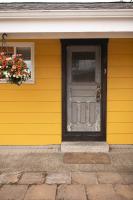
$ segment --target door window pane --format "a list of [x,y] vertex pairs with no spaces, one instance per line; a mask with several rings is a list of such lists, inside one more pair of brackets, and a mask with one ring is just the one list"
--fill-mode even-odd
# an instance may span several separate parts
[[95,58],[96,60],[95,52],[73,52],[72,55],[72,82],[94,82],[95,80],[95,68],[96,62]]

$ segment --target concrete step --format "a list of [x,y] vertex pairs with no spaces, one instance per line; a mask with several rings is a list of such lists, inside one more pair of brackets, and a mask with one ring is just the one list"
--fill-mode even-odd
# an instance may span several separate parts
[[109,145],[105,142],[63,142],[61,145],[61,152],[97,152],[95,153],[100,152],[109,152]]

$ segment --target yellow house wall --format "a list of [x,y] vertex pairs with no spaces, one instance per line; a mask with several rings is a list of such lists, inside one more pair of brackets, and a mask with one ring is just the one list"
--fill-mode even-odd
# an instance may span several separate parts
[[[61,144],[61,59],[60,40],[29,40],[35,43],[35,84],[24,84],[21,86],[5,84],[0,84],[0,145],[33,145],[56,144]],[[29,42],[24,40],[23,42]]]
[[107,142],[110,144],[133,144],[133,39],[110,39],[109,41],[108,54],[108,78],[107,109]]
[[[62,117],[61,110],[61,49],[59,40],[29,40],[29,42],[34,42],[35,46],[35,84],[24,84],[20,87],[15,85],[7,84],[0,84],[0,145],[37,145],[60,144],[62,140],[61,121]],[[107,142],[110,144],[133,144],[133,39],[109,39],[108,56],[108,76],[107,83],[108,81],[107,98]],[[28,40],[24,40],[23,42],[28,42]]]

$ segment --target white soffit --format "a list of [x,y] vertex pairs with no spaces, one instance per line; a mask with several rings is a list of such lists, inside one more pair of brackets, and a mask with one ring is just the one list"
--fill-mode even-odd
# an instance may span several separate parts
[[[133,9],[118,9],[112,10],[112,9],[104,10],[86,10],[88,11],[80,10],[64,10],[36,11],[25,11],[27,10],[19,11],[0,11],[0,32],[13,33],[18,34],[16,33],[20,33],[27,34],[25,33],[33,34],[37,38],[39,33],[44,33],[43,37],[48,37],[48,35],[55,38],[61,37],[66,39],[67,35],[65,34],[69,32],[68,37],[76,37],[80,36],[84,38],[84,37],[88,37],[94,33],[96,33],[94,37],[96,37],[99,33],[104,35],[104,37],[121,37],[121,35],[125,37],[133,37]],[[103,36],[98,36],[101,37]]]
[[8,35],[8,39],[63,39],[68,38],[72,39],[85,38],[133,38],[133,32],[101,32],[76,32],[78,33],[74,32],[46,32],[48,33],[44,32],[42,33],[38,32],[40,33],[9,33]]

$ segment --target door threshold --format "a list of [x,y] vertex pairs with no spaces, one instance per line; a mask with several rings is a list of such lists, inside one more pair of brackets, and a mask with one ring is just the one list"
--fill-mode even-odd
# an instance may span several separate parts
[[62,142],[61,147],[61,152],[97,152],[95,153],[101,152],[105,152],[105,153],[109,152],[109,145],[105,142],[92,142],[88,141],[86,142]]

